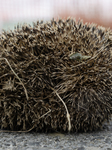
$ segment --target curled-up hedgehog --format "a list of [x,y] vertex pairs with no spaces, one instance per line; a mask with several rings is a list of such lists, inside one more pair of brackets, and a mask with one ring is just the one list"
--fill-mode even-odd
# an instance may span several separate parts
[[21,27],[14,28],[16,30],[7,32],[3,31],[0,36],[0,125],[1,129],[13,131],[22,131],[26,132],[30,131],[43,132],[50,132],[54,131],[65,132],[71,131],[72,132],[86,132],[101,129],[104,122],[111,120],[112,106],[112,34],[111,30],[92,24],[85,24],[81,21],[76,22],[74,19],[69,18],[66,20],[59,19],[58,21],[52,20],[48,22],[41,22],[37,21],[32,27],[28,25],[24,25]]

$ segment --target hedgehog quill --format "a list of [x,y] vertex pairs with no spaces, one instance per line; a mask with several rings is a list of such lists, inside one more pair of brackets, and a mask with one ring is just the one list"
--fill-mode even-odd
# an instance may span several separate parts
[[30,132],[28,131],[43,132],[83,132],[94,131],[102,128],[104,123],[111,120],[112,108],[112,31],[103,27],[92,24],[85,24],[81,21],[76,22],[75,19],[69,18],[66,20],[59,19],[57,22],[53,19],[48,22],[38,21],[31,26],[29,25],[18,26],[12,31],[3,31],[0,36],[0,126],[3,131]]

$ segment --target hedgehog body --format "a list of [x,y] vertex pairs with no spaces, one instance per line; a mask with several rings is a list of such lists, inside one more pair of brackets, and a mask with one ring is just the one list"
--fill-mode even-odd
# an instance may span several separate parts
[[[58,21],[52,20],[48,22],[35,23],[33,27],[28,26],[24,26],[21,28],[17,27],[14,31],[6,32],[4,30],[0,37],[0,118],[1,122],[0,125],[2,129],[16,130],[28,130],[32,129],[36,131],[41,131],[45,132],[54,131],[68,131],[69,124],[66,115],[66,110],[62,102],[56,94],[57,92],[65,104],[70,115],[71,131],[73,132],[84,131],[84,132],[96,130],[102,127],[104,121],[108,121],[111,119],[112,105],[112,34],[110,30],[91,24],[83,24],[80,20],[77,24],[74,19],[60,20]],[[85,58],[80,61],[76,59],[71,59],[70,55],[77,53],[81,56],[85,56]]]

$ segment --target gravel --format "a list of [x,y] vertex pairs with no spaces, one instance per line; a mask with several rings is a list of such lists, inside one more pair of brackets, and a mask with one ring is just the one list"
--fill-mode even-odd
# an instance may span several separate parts
[[112,123],[111,121],[109,125],[105,124],[105,128],[103,130],[95,132],[87,133],[78,133],[70,134],[52,133],[47,134],[33,133],[8,133],[0,132],[0,150],[112,150]]

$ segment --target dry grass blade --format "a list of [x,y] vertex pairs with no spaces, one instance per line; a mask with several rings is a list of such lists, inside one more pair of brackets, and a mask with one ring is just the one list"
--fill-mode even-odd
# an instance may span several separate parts
[[56,91],[55,92],[56,94],[60,100],[63,104],[66,110],[67,113],[66,117],[67,115],[68,125],[68,131],[71,131],[71,126],[70,115],[68,111],[67,107],[65,103]]
[[6,58],[0,58],[0,60],[5,60],[10,68],[11,70],[17,78],[23,87],[24,89],[27,100],[29,99],[27,91],[23,83],[19,77],[15,72]]

